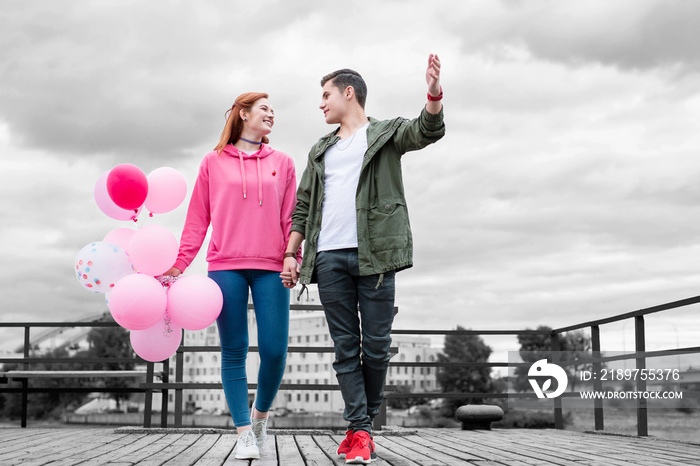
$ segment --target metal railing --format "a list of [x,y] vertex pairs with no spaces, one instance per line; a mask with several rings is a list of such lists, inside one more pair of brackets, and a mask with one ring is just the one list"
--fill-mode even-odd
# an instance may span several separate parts
[[[607,361],[633,359],[637,369],[645,369],[647,358],[675,355],[700,353],[700,347],[673,348],[660,351],[647,352],[644,321],[646,315],[666,311],[700,303],[700,296],[690,298],[605,318],[554,329],[548,332],[537,330],[419,330],[394,329],[392,335],[417,335],[421,336],[440,335],[514,336],[533,335],[551,336],[552,355],[559,351],[559,336],[570,331],[589,329],[591,333],[592,356],[558,363],[562,365],[593,364],[594,369]],[[26,426],[26,412],[27,394],[37,392],[137,392],[145,393],[144,427],[151,427],[153,392],[162,392],[161,417],[161,427],[167,427],[168,401],[169,390],[175,391],[174,408],[174,427],[182,427],[183,405],[183,390],[222,389],[221,383],[183,382],[185,353],[220,352],[219,346],[180,346],[175,357],[175,381],[169,382],[169,360],[163,361],[162,383],[154,380],[154,363],[147,363],[147,379],[137,388],[55,388],[33,388],[28,386],[27,380],[22,381],[22,386],[17,388],[4,388],[0,384],[0,392],[22,392],[22,427]],[[30,357],[30,329],[34,327],[100,327],[117,326],[115,322],[43,322],[33,323],[20,322],[16,323],[0,323],[0,327],[23,327],[25,332],[23,358],[0,358],[0,363],[20,363],[26,370],[31,364],[44,363],[77,363],[131,362],[145,364],[140,358],[50,358]],[[601,326],[622,321],[633,319],[635,323],[635,352],[606,358],[600,342]],[[398,393],[392,390],[397,387],[387,386],[386,399],[403,398],[499,399],[508,398],[532,398],[534,394],[521,392],[483,393],[441,392]],[[450,368],[513,367],[513,362],[396,362],[392,360],[389,367]],[[647,402],[643,398],[637,400],[637,435],[648,436],[648,419]],[[338,390],[337,384],[282,384],[280,390]],[[602,399],[593,399],[595,430],[604,430],[604,416]],[[553,408],[555,428],[563,429],[563,412],[561,398],[553,398]],[[289,346],[289,352],[332,353],[333,347]],[[375,420],[375,428],[380,429],[386,422],[386,400],[381,413]],[[323,310],[319,305],[292,305],[292,311]],[[646,391],[646,380],[636,379],[637,391]],[[599,380],[594,382],[594,389],[601,389]],[[392,354],[397,354],[398,348],[392,347]],[[257,351],[257,347],[250,347],[251,352]],[[249,384],[250,389],[256,388],[256,384]]]
[[[0,358],[0,364],[20,365],[21,369],[16,372],[28,371],[36,364],[59,366],[67,364],[89,366],[89,365],[114,363],[125,364],[146,365],[145,379],[152,383],[155,376],[154,364],[137,357],[121,358],[73,357],[44,357],[31,355],[32,344],[31,333],[32,328],[79,328],[118,327],[118,323],[101,321],[87,322],[0,322],[0,328],[23,328],[24,336],[21,358]],[[29,394],[34,393],[144,393],[148,402],[153,390],[145,390],[140,387],[110,387],[95,385],[84,387],[75,386],[53,387],[29,387],[29,377],[22,377],[21,375],[11,378],[20,383],[20,387],[10,386],[7,377],[0,379],[0,393],[21,393],[21,405],[20,424],[22,428],[27,426]],[[82,378],[56,370],[56,377],[71,379]],[[89,371],[93,373],[90,378],[100,378],[95,376],[94,371]],[[105,370],[108,376],[109,370]]]
[[[700,353],[700,346],[677,348],[646,352],[646,337],[644,316],[680,308],[700,303],[700,296],[680,300],[654,306],[601,319],[553,329],[549,332],[530,330],[393,330],[391,334],[414,335],[515,335],[535,335],[550,336],[551,345],[548,349],[551,353],[551,361],[561,366],[575,366],[591,364],[594,372],[600,373],[600,369],[605,362],[626,360],[635,360],[635,369],[642,370],[647,368],[647,358]],[[635,327],[635,352],[605,357],[601,344],[601,326],[627,320],[634,319]],[[590,329],[592,350],[591,355],[565,361],[557,361],[556,354],[560,352],[559,337],[567,332],[583,329]],[[393,393],[385,395],[385,399],[400,398],[442,398],[475,399],[534,398],[534,394],[519,392],[485,393],[442,392],[421,392],[417,393]],[[532,363],[494,362],[392,362],[389,367],[438,367],[451,368],[512,367],[516,366],[529,367]],[[648,418],[647,399],[638,397],[636,410],[637,436],[648,436]],[[599,398],[592,399],[594,414],[594,430],[604,430],[604,421],[603,400]],[[564,429],[562,397],[552,398],[555,429]],[[647,391],[647,381],[640,377],[635,379],[637,392]],[[594,391],[602,391],[602,381],[598,378],[593,381]]]
[[[700,353],[700,346],[670,349],[650,352],[646,352],[646,339],[645,316],[661,312],[680,308],[700,303],[700,295],[689,298],[654,306],[610,317],[559,328],[552,330],[553,351],[559,351],[557,336],[566,332],[590,328],[592,348],[592,358],[584,358],[563,363],[569,365],[585,363],[593,364],[593,370],[599,372],[604,362],[609,361],[635,359],[635,369],[642,370],[647,369],[647,358],[686,354],[695,354]],[[601,334],[600,327],[604,325],[628,320],[633,318],[635,327],[635,352],[611,357],[602,357],[603,353],[601,346]],[[640,397],[637,401],[636,415],[637,425],[637,436],[648,436],[648,417],[647,400]],[[603,399],[594,399],[594,416],[595,430],[604,430]],[[562,403],[560,398],[554,398],[555,428],[563,429]],[[647,380],[639,376],[635,381],[637,392],[644,392],[647,388]],[[602,381],[598,377],[594,382],[594,390],[602,391]]]
[[[157,392],[163,390],[161,413],[167,412],[169,408],[168,390],[173,390],[175,394],[174,399],[174,408],[173,427],[183,427],[184,402],[184,390],[219,390],[224,388],[221,382],[184,382],[184,367],[185,353],[220,352],[220,346],[193,346],[181,345],[176,352],[175,361],[174,382],[168,382],[164,378],[162,383],[151,380],[140,385],[143,389]],[[279,390],[339,391],[339,384],[301,384],[281,383]],[[334,346],[288,346],[288,353],[334,353]],[[292,304],[289,311],[323,311],[323,307],[319,305],[307,304]],[[383,404],[374,424],[375,428],[379,429],[386,424],[386,404]],[[144,427],[151,427],[151,418],[153,409],[151,404],[146,403],[144,411]],[[160,426],[167,427],[167,417],[163,415]],[[248,352],[253,353],[258,352],[258,346],[250,346]],[[257,388],[257,383],[248,383],[248,389],[253,390]],[[390,347],[390,354],[395,355],[398,351],[398,347]],[[385,390],[390,392],[395,388],[390,385],[385,385]],[[253,310],[253,305],[249,303],[248,308]],[[399,308],[394,308],[396,314]]]

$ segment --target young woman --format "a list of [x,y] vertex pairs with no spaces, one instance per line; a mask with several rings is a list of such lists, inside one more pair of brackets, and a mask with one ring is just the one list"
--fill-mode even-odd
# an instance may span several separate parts
[[[268,146],[268,137],[274,123],[274,113],[266,93],[244,93],[237,98],[229,114],[218,145],[202,161],[190,203],[181,239],[178,259],[168,274],[177,276],[188,267],[201,247],[210,224],[212,229],[207,255],[209,275],[222,289],[224,300],[222,312],[217,320],[222,354],[222,381],[228,406],[239,435],[236,458],[242,459],[257,458],[266,437],[267,416],[282,379],[286,361],[289,320],[289,292],[280,281],[288,238],[291,230],[291,215],[296,203],[295,169],[291,157]],[[257,395],[251,414],[249,410],[246,371],[246,361],[249,343],[247,329],[247,306],[249,288],[252,294],[257,323],[260,364]]]

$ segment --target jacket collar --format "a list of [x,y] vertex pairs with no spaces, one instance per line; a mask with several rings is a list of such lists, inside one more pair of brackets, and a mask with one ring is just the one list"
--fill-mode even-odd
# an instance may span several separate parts
[[[367,132],[368,148],[372,148],[379,140],[381,146],[386,141],[379,139],[385,135],[387,140],[401,123],[401,119],[389,120],[378,120],[372,117],[368,117],[369,125]],[[341,140],[337,135],[339,127],[324,136],[318,141],[316,151],[313,159],[318,160],[330,146]]]

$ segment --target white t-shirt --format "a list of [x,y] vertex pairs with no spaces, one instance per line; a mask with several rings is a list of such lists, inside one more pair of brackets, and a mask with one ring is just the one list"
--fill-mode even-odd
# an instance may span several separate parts
[[368,122],[352,136],[337,142],[326,150],[325,159],[324,196],[322,208],[322,225],[317,244],[317,251],[324,251],[358,247],[357,231],[356,196],[358,183],[364,156],[368,148],[367,137]]

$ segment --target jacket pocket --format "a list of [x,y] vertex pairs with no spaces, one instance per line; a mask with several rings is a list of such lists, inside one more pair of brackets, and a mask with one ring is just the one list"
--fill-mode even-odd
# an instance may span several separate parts
[[402,199],[391,198],[380,200],[368,210],[368,225],[370,244],[370,250],[374,252],[383,250],[400,249],[406,247],[408,240],[408,218],[407,209],[405,203]]

